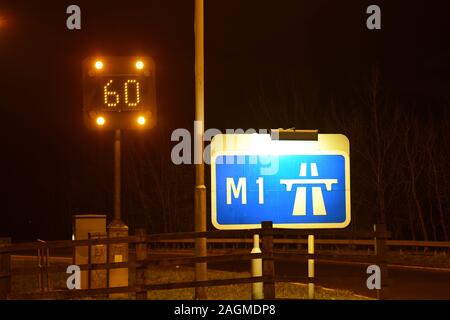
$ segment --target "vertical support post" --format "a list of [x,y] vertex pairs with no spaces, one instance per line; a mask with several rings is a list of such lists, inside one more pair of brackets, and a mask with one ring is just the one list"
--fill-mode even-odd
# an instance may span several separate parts
[[115,130],[114,151],[114,220],[121,221],[121,130]]
[[[43,258],[43,250],[42,248],[38,248],[37,251],[38,269],[38,279],[39,289],[42,293],[43,292],[45,291],[44,287],[44,283]],[[38,242],[43,242],[39,240],[38,238]]]
[[263,275],[266,279],[264,281],[263,285],[264,299],[275,299],[275,285],[274,283],[275,273],[273,255],[273,231],[272,227],[273,225],[271,221],[263,221],[262,224],[262,232],[263,252],[264,256],[263,261]]
[[[315,297],[315,285],[314,281],[315,277],[315,259],[313,258],[308,258],[308,278],[312,281],[308,283],[308,298],[310,299],[314,299]],[[308,254],[314,254],[314,235],[308,235]]]
[[42,291],[42,278],[41,263],[41,257],[40,250],[38,247],[37,252],[37,256],[38,274],[38,281],[39,291]]
[[[262,260],[263,259],[260,258],[256,259],[252,259],[251,262],[251,271],[252,277],[260,277],[263,275],[262,270]],[[263,299],[264,297],[263,288],[263,284],[262,282],[258,282],[256,283],[252,283],[252,299],[254,300],[259,299]],[[253,247],[251,251],[252,254],[257,254],[262,252],[260,248],[260,241],[259,236],[258,234],[254,234],[253,239]]]
[[44,292],[49,290],[48,266],[48,260],[49,250],[45,243],[47,243],[43,240],[39,239],[36,240],[43,245],[42,247],[37,249],[38,263],[39,271],[38,276],[38,280],[40,288],[41,291]]
[[45,248],[45,269],[46,287],[46,291],[50,291],[49,276],[49,269],[48,271],[49,265],[49,247]]
[[[137,263],[135,275],[135,283],[137,287],[144,286],[146,285],[146,266],[145,261],[147,257],[147,249],[146,236],[145,229],[136,229],[136,236],[138,237],[138,241],[136,244],[136,263]],[[141,290],[136,292],[136,300],[147,300],[147,290]]]
[[[204,178],[204,167],[203,156],[204,142],[203,138],[204,130],[204,33],[203,29],[204,23],[204,0],[195,0],[195,15],[194,19],[195,45],[195,97],[196,101],[195,108],[195,117],[194,140],[194,158],[196,170],[196,181],[194,202],[195,218],[195,232],[202,232],[206,231],[206,188]],[[207,249],[206,238],[195,238],[195,257],[207,256]],[[195,263],[195,277],[196,281],[202,281],[207,280],[207,263]],[[207,299],[206,288],[199,287],[195,289],[195,299]]]
[[[121,130],[115,130],[114,151],[114,219],[108,226],[108,237],[128,237],[128,228],[121,219]],[[109,276],[108,281],[109,287],[113,287],[128,286],[128,268],[116,268],[108,270]],[[111,244],[109,247],[109,258],[108,262],[124,262],[128,261],[128,243],[122,243],[118,244]],[[109,298],[128,298],[128,294],[110,294]]]
[[[11,292],[11,261],[10,252],[6,252],[4,253],[0,253],[0,300],[4,300],[8,298],[8,296]],[[11,242],[11,238],[0,238],[0,248],[10,247]]]
[[88,232],[88,289],[91,289],[92,275],[91,269],[92,259],[92,249],[91,238],[91,234],[92,233]]
[[[110,246],[108,242],[106,245],[106,263],[109,264],[111,260],[110,259]],[[110,269],[111,268],[107,267],[106,272],[106,288],[109,288],[110,286]],[[109,232],[107,232],[107,238],[109,238]]]
[[388,290],[389,282],[388,278],[387,261],[387,246],[386,242],[387,238],[387,230],[385,224],[375,224],[374,227],[375,236],[374,240],[375,246],[375,252],[377,259],[378,266],[380,267],[381,277],[381,289],[377,291],[377,298],[383,300],[388,298]]

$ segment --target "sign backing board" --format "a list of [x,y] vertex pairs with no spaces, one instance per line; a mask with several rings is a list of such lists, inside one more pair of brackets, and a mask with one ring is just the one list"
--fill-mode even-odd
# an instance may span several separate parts
[[[149,129],[155,126],[157,117],[155,81],[155,64],[152,58],[147,56],[127,56],[123,57],[113,56],[104,56],[102,57],[88,57],[83,62],[83,97],[84,119],[86,126],[91,129],[102,130],[131,129]],[[101,116],[102,120],[99,126],[98,120]],[[138,123],[139,118],[144,119]]]
[[318,134],[318,141],[272,140],[269,134],[219,134],[211,140],[211,201],[212,223],[218,229],[242,229],[261,228],[261,221],[272,221],[274,227],[283,228],[316,229],[321,228],[344,228],[350,224],[350,171],[349,140],[342,134]]

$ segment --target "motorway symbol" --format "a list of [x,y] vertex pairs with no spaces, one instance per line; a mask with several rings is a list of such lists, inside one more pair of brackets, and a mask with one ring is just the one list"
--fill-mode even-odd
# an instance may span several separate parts
[[[337,179],[306,179],[281,179],[279,183],[286,185],[286,191],[292,191],[293,185],[297,184],[302,186],[297,187],[293,210],[292,215],[306,215],[306,193],[307,189],[306,185],[311,184],[316,184],[318,185],[325,184],[327,192],[332,190],[332,184],[337,183]],[[314,186],[312,189],[312,197],[313,215],[326,215],[326,211],[322,192],[322,188],[319,186]],[[311,176],[318,177],[317,163],[310,163],[311,171]],[[307,163],[302,162],[300,166],[300,177],[306,177],[306,173]]]
[[285,141],[271,140],[269,135],[219,135],[214,138],[211,145],[211,184],[212,224],[219,229],[234,229],[259,228],[262,221],[272,221],[275,227],[302,228],[345,228],[350,222],[350,184],[348,139],[342,135],[320,134],[317,141]]

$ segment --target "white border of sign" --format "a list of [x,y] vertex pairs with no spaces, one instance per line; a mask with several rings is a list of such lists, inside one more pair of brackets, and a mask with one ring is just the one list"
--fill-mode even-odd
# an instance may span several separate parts
[[261,224],[219,224],[217,220],[216,187],[216,172],[215,167],[217,157],[224,155],[262,155],[266,156],[279,155],[313,155],[317,154],[326,155],[343,155],[345,160],[346,210],[346,218],[344,222],[338,223],[312,223],[290,224],[276,224],[272,225],[277,228],[318,229],[341,229],[347,227],[350,223],[351,219],[350,186],[350,164],[349,141],[345,135],[339,134],[318,134],[318,141],[280,140],[272,140],[269,134],[217,134],[211,142],[211,220],[215,228],[222,230],[254,229],[261,228]]

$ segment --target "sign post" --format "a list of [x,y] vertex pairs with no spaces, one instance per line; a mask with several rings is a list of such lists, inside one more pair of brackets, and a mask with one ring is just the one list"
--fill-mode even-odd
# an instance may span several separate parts
[[120,128],[115,130],[114,151],[114,220],[121,221],[121,132]]
[[[252,277],[259,277],[263,275],[262,272],[262,260],[263,259],[260,258],[256,259],[252,259],[251,262],[251,271]],[[256,300],[258,299],[262,299],[264,298],[263,293],[263,283],[261,282],[253,283],[252,284],[252,299]],[[257,254],[262,253],[261,249],[260,248],[260,239],[258,234],[254,234],[253,239],[253,247],[251,251],[251,254]]]
[[[314,258],[308,258],[308,278],[314,280],[315,276],[315,262]],[[308,235],[308,254],[314,254],[314,235]],[[315,283],[313,282],[309,282],[308,285],[308,298],[310,299],[314,299],[315,295]]]
[[[122,221],[121,210],[121,138],[123,130],[152,128],[156,123],[155,65],[151,57],[89,57],[83,61],[83,107],[85,124],[89,129],[104,130],[114,130],[115,135],[114,142],[114,209],[113,220],[108,226],[108,237],[128,237],[128,226]],[[107,255],[109,263],[124,262],[128,261],[128,244],[110,244]],[[109,287],[128,286],[128,268],[121,268],[109,270]],[[111,294],[110,297],[117,298],[127,298],[129,294]]]

